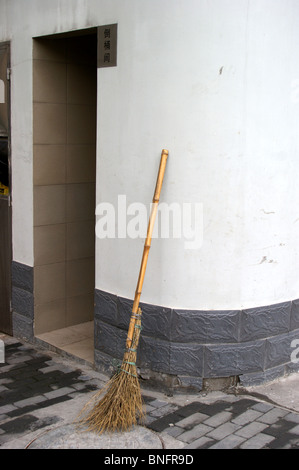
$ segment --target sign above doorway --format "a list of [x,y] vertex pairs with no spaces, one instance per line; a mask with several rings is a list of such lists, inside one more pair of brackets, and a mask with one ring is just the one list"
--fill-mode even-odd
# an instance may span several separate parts
[[117,24],[112,24],[110,25],[98,26],[98,68],[109,67],[117,66]]

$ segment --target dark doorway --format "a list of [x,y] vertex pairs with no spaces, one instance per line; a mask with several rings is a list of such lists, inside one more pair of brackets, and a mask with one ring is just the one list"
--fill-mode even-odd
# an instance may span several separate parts
[[10,77],[10,53],[9,44],[4,43],[0,45],[0,331],[7,334],[12,334],[11,301],[11,271],[12,253],[11,208],[11,200],[10,195],[11,187],[10,164],[10,85],[9,79]]
[[88,30],[75,33],[35,38],[33,45],[33,172],[34,194],[34,314],[35,336],[67,352],[92,362],[93,358],[93,322],[95,273],[95,193],[96,161],[97,74],[97,35]]

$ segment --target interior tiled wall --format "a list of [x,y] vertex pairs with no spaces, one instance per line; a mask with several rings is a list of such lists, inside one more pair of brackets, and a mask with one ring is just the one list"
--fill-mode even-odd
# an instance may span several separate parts
[[39,39],[34,41],[33,58],[33,130],[34,155],[33,176],[34,182],[34,265],[35,335],[87,321],[93,318],[95,218],[96,112],[96,39],[92,36],[81,36],[75,38],[53,39]]

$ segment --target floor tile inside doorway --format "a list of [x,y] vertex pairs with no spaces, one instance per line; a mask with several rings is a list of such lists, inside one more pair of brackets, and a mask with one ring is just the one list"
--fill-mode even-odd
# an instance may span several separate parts
[[37,337],[42,340],[60,349],[80,358],[92,363],[94,362],[94,322],[92,321],[56,330],[38,335]]

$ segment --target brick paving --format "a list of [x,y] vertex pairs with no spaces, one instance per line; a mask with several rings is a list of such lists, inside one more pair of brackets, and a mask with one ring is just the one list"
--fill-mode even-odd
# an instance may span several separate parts
[[[168,434],[187,445],[182,448],[189,449],[213,448],[223,449],[246,448],[255,449],[266,448],[271,449],[288,448],[299,449],[299,427],[298,423],[299,414],[278,408],[270,404],[258,403],[252,399],[236,397],[235,401],[231,401],[231,397],[221,400],[206,404],[198,400],[189,405],[178,407],[175,411],[168,413],[166,402],[164,407],[160,405],[160,418],[153,420],[151,419],[153,411],[149,411],[147,415],[148,422],[147,427],[163,435]],[[152,402],[149,396],[146,401],[151,408]]]
[[[199,395],[186,399],[180,394],[171,398],[144,389],[143,394],[146,411],[145,426],[159,435],[166,449],[299,449],[299,414],[249,397],[222,394],[219,400]],[[71,408],[75,398],[93,393],[103,381],[103,376],[98,373],[99,379],[95,380],[96,371],[89,376],[75,361],[66,363],[57,359],[57,356],[10,338],[5,347],[5,363],[0,365],[0,447],[9,448],[10,442],[15,442],[16,438],[20,440],[20,446],[30,437],[61,423],[61,417],[56,406],[64,403]]]
[[60,421],[59,416],[40,419],[33,415],[35,411],[72,400],[73,393],[86,393],[96,390],[96,386],[87,382],[84,378],[80,369],[69,369],[59,363],[53,364],[52,357],[29,346],[24,346],[22,342],[11,342],[5,346],[5,363],[0,365],[0,447],[15,436],[27,432],[45,428]]

